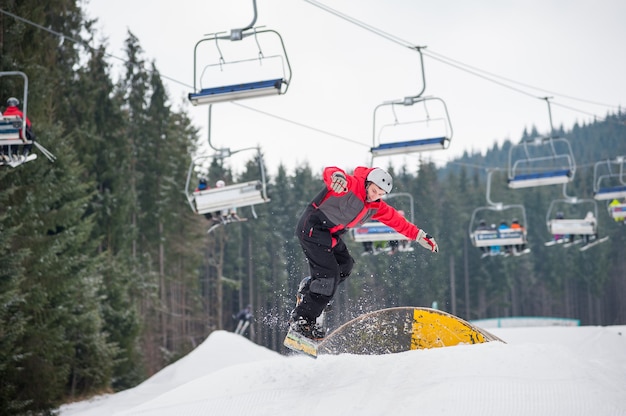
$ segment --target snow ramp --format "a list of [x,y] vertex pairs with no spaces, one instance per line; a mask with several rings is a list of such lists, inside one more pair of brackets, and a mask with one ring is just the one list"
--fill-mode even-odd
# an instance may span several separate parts
[[494,335],[455,316],[439,310],[421,307],[395,307],[376,311],[364,314],[342,325],[325,338],[318,347],[318,354],[342,354],[377,355],[395,353],[412,350],[445,347],[463,344],[475,344],[493,341],[504,342]]

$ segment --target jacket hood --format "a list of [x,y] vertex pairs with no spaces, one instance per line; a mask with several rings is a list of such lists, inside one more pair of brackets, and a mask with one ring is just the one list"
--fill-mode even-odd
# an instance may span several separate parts
[[357,177],[363,180],[364,181],[366,181],[368,174],[375,168],[369,167],[356,167],[354,170],[353,176]]

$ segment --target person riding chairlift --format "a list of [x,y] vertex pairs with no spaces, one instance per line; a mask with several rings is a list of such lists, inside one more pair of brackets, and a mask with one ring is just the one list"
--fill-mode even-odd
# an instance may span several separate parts
[[[11,148],[13,146],[2,146],[2,157],[5,161],[18,160],[24,161],[32,149],[32,144],[24,144],[21,155],[17,155]],[[14,97],[10,97],[7,101],[7,106],[3,114],[4,117],[11,116],[17,116],[24,120],[24,113],[18,108],[19,104],[19,100]],[[29,118],[26,116],[26,131],[20,131],[20,138],[31,141],[35,141],[35,135],[32,129],[32,124]]]

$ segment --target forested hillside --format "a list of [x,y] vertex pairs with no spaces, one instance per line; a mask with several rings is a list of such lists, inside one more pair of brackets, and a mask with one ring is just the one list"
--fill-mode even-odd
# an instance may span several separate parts
[[[207,235],[208,221],[190,210],[183,192],[187,171],[200,139],[187,114],[173,107],[158,71],[131,32],[127,36],[124,72],[114,78],[105,48],[89,48],[98,37],[75,1],[2,0],[0,19],[0,71],[23,71],[29,78],[28,113],[41,144],[58,157],[54,164],[43,157],[18,167],[0,170],[0,414],[44,414],[63,402],[104,392],[131,387],[191,350],[213,330],[234,328],[233,315],[246,304],[252,304],[255,318],[249,336],[258,343],[280,352],[288,313],[294,302],[296,286],[309,271],[293,232],[299,213],[322,186],[320,175],[305,165],[289,173],[283,166],[268,166],[270,203],[256,207],[256,220],[247,207],[239,212],[250,220],[221,227]],[[395,179],[394,192],[412,194],[414,207],[403,197],[389,202],[414,216],[416,224],[435,236],[441,251],[434,255],[417,246],[413,252],[363,257],[361,245],[348,240],[357,264],[353,273],[337,296],[331,324],[336,324],[366,311],[393,306],[428,306],[433,305],[466,319],[508,316],[554,316],[580,319],[584,325],[626,324],[626,259],[621,255],[626,239],[626,227],[610,219],[602,202],[599,210],[600,232],[611,240],[586,251],[543,246],[551,238],[544,221],[551,201],[562,196],[558,186],[509,191],[503,169],[493,174],[492,199],[526,206],[530,255],[481,259],[480,251],[469,243],[468,225],[473,209],[485,204],[487,168],[505,169],[510,141],[483,154],[467,155],[440,169],[427,161],[391,172]],[[577,162],[576,178],[567,191],[581,197],[592,197],[594,162],[626,154],[626,115],[614,114],[601,121],[561,132],[571,143]],[[224,178],[228,183],[259,178],[258,162],[252,159],[235,173],[216,159],[211,167],[209,182]],[[0,81],[0,109],[4,110],[5,97],[20,95],[22,84],[4,77]],[[520,132],[520,139],[533,133]]]

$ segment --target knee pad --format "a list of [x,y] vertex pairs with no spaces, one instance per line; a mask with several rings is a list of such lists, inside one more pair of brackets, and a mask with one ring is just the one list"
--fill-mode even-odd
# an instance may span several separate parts
[[335,289],[335,278],[316,278],[310,282],[309,287],[310,292],[316,294],[331,297],[333,296]]

